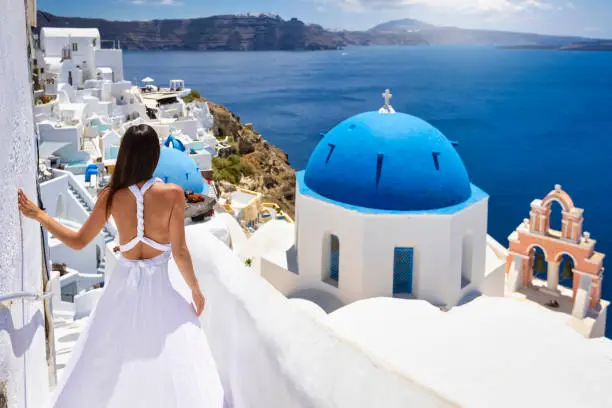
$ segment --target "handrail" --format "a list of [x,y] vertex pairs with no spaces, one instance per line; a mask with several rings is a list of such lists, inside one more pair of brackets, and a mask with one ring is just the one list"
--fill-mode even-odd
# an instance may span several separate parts
[[14,301],[12,300],[21,299],[33,301],[39,301],[43,300],[52,296],[52,292],[41,293],[23,292],[13,292],[9,293],[0,295],[0,303]]

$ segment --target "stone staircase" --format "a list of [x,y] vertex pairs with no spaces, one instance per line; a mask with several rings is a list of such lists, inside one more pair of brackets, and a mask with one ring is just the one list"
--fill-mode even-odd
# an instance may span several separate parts
[[[92,214],[91,213],[93,209],[86,199],[82,196],[78,190],[69,183],[68,186],[69,191],[74,197],[86,210],[88,214]],[[113,235],[106,226],[104,226],[102,232],[104,236],[104,240],[107,244],[115,239]]]
[[91,159],[94,160],[102,156],[98,148],[95,143],[94,139],[85,137],[83,142],[84,146],[84,152],[85,150],[89,154]]

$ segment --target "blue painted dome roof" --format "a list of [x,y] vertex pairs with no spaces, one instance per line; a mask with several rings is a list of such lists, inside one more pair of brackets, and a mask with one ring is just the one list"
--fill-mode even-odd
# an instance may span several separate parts
[[403,211],[423,211],[444,208],[465,202],[471,196],[471,187],[467,170],[454,147],[439,130],[423,120],[413,116],[401,113],[386,114],[377,112],[367,112],[352,117],[340,123],[323,137],[311,155],[305,171],[304,180],[306,186],[323,197],[349,205],[382,210]]
[[203,178],[194,160],[184,152],[173,148],[162,147],[161,149],[159,161],[154,173],[154,176],[163,180],[167,183],[173,183],[179,185],[186,192],[205,193],[205,187],[209,187],[204,184]]

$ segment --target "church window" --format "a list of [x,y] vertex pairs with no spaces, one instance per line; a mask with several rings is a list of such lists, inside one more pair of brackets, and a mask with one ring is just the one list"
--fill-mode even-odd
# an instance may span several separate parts
[[337,235],[331,234],[328,241],[329,261],[324,279],[325,282],[333,286],[338,286],[339,278],[340,252],[340,244]]
[[471,283],[472,278],[473,258],[473,253],[472,234],[468,233],[463,237],[462,244],[461,272],[461,287],[463,288],[467,286]]
[[414,248],[402,247],[398,247],[394,249],[393,291],[394,294],[411,294],[413,290],[413,270]]

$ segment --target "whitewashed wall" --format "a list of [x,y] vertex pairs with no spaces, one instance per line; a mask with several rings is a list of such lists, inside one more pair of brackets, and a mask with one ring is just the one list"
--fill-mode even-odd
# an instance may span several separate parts
[[123,57],[122,50],[116,49],[99,49],[95,51],[95,61],[96,67],[108,67],[113,70],[114,76],[115,81],[121,81],[124,79],[123,66]]
[[[86,221],[89,216],[89,212],[81,205],[69,191],[68,184],[71,176],[66,172],[60,171],[56,171],[56,178],[41,184],[41,196],[47,212],[51,216],[63,219],[74,223],[74,225],[67,225],[73,228],[78,228]],[[104,256],[106,246],[103,235],[99,234],[88,246],[78,251],[74,250],[63,244],[55,241],[50,242],[50,250],[49,257],[53,263],[64,263],[82,273],[91,274],[97,273],[97,245],[102,256]],[[76,184],[75,180],[72,184]]]
[[[36,197],[35,183],[36,171],[32,98],[26,50],[25,14],[23,1],[0,0],[0,84],[0,166],[0,213],[2,217],[0,236],[2,243],[0,254],[0,293],[19,291],[39,292],[42,288],[41,264],[41,236],[38,224],[20,217],[17,206],[17,189],[21,186],[30,197]],[[41,408],[49,385],[45,354],[44,316],[41,303],[25,303],[18,301],[9,306],[0,306],[0,383],[6,383],[9,408]]]
[[[227,405],[236,408],[302,407],[307,408],[358,408],[453,407],[457,406],[439,395],[372,359],[350,342],[331,333],[329,329],[314,320],[313,315],[297,308],[262,278],[249,269],[224,245],[211,235],[187,228],[187,239],[201,286],[207,298],[206,309],[202,319],[226,391]],[[170,274],[178,274],[175,269]]]
[[[487,213],[487,198],[453,214],[365,214],[303,195],[298,190],[296,212],[299,217],[298,233],[298,258],[300,279],[298,289],[310,288],[326,292],[336,297],[344,304],[367,298],[382,296],[391,297],[393,292],[394,247],[414,247],[413,276],[413,296],[438,305],[455,306],[466,293],[479,289],[484,278]],[[324,282],[329,264],[329,234],[337,235],[339,242],[339,280],[337,288]],[[462,288],[461,277],[462,260],[471,257],[472,285]],[[472,243],[468,256],[462,253],[463,237],[467,231],[471,231]]]

